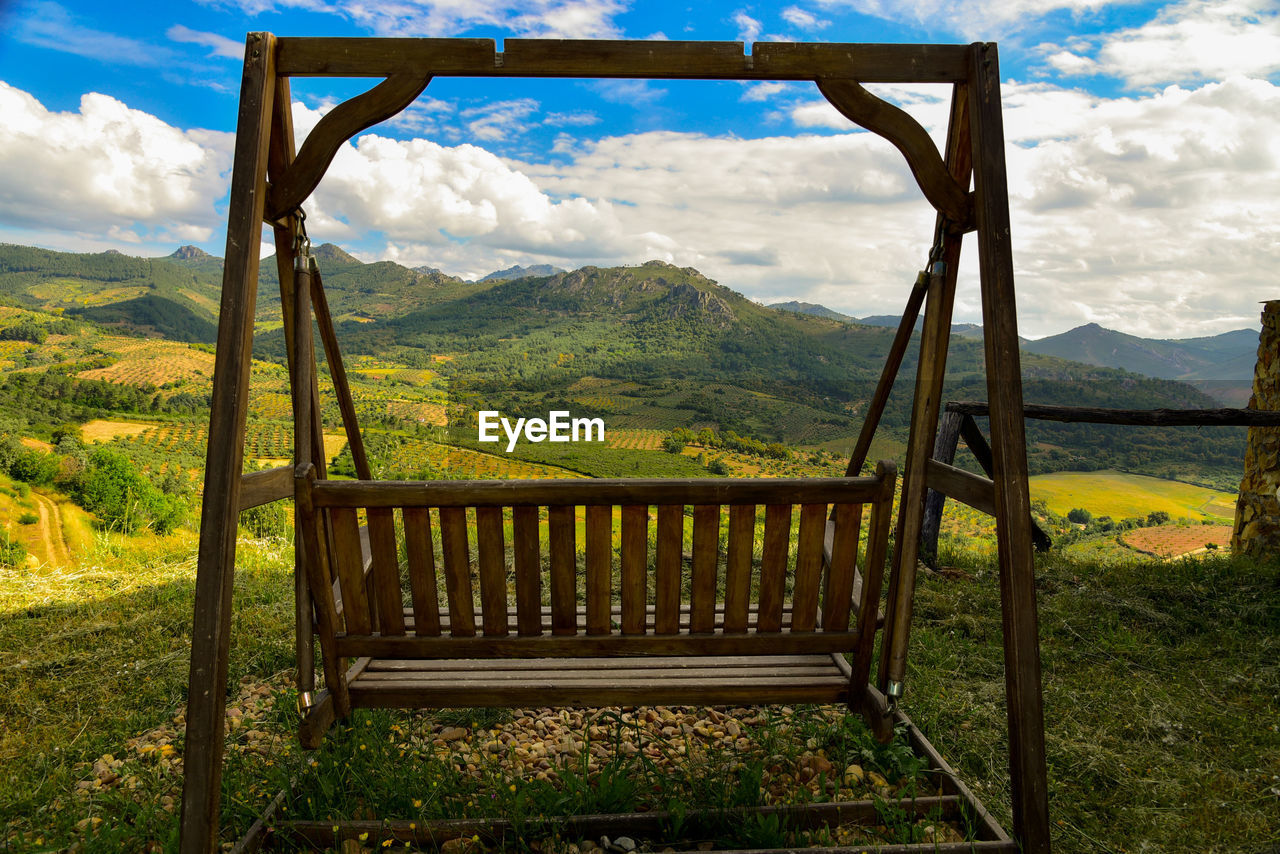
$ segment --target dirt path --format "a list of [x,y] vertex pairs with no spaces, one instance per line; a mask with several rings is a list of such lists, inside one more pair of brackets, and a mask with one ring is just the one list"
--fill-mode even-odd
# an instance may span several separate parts
[[70,563],[70,552],[63,537],[61,513],[57,503],[45,496],[33,491],[31,495],[35,498],[39,515],[40,533],[48,564],[57,567],[64,566]]

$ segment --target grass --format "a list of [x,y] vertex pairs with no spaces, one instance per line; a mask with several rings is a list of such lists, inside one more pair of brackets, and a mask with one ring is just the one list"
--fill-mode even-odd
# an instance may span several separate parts
[[[1050,792],[1057,851],[1233,851],[1262,850],[1280,838],[1280,567],[1223,557],[1160,563],[1142,560],[1085,561],[1050,555],[1038,567]],[[618,748],[637,724],[618,715],[596,719],[594,739],[609,748],[592,769],[567,762],[554,766],[555,780],[517,772],[483,747],[513,726],[510,712],[465,710],[442,715],[364,710],[332,732],[321,751],[303,758],[296,747],[290,680],[292,617],[289,547],[278,541],[241,541],[230,669],[232,725],[229,731],[223,814],[226,838],[240,833],[288,778],[300,780],[289,815],[426,818],[511,812],[516,817],[644,804],[650,807],[738,805],[777,797],[816,798],[814,790],[783,778],[798,752],[858,763],[891,779],[912,777],[911,756],[870,743],[855,722],[809,710],[765,710],[751,750],[728,748],[695,733],[681,758],[698,752],[700,762],[662,764],[669,745],[639,742],[636,754]],[[60,850],[80,840],[88,851],[142,850],[148,842],[169,846],[175,835],[195,547],[190,533],[165,539],[99,537],[90,556],[74,569],[16,567],[0,574],[0,850]],[[942,556],[965,571],[967,580],[920,579],[905,707],[1004,825],[1009,826],[998,589],[991,557],[964,550]],[[786,836],[763,819],[735,829],[738,845]],[[911,836],[920,830],[884,803],[881,822]],[[464,727],[471,742],[436,743],[444,726]]]
[[1235,497],[1228,493],[1183,483],[1113,471],[1063,472],[1033,476],[1030,480],[1031,498],[1044,500],[1050,509],[1063,516],[1074,508],[1085,508],[1095,516],[1109,516],[1115,519],[1145,517],[1153,511],[1165,511],[1174,519],[1188,518],[1197,521],[1203,518],[1230,523],[1234,510]]

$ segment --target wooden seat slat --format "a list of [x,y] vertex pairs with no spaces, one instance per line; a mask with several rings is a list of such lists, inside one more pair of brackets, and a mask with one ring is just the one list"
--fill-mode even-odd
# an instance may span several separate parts
[[607,634],[611,631],[612,565],[612,511],[610,507],[595,505],[586,507],[585,522],[586,603],[583,613],[588,635]]
[[355,508],[335,507],[330,512],[334,553],[338,580],[342,593],[342,617],[348,632],[365,634],[373,629],[365,585],[363,552],[360,541],[360,531]]
[[791,504],[771,504],[766,507],[766,517],[761,564],[758,605],[757,632],[776,632],[781,629],[789,548],[792,508]]
[[621,511],[621,629],[624,634],[644,634],[646,630],[647,542],[648,505],[625,505]]
[[450,616],[450,635],[457,637],[470,637],[475,635],[475,615],[469,563],[469,552],[465,508],[459,507],[446,507],[440,509],[441,536],[447,596]]
[[493,507],[476,508],[477,561],[482,605],[480,618],[485,636],[506,636],[509,632],[507,608],[507,594],[502,509]]
[[517,632],[522,635],[536,635],[542,632],[542,610],[538,605],[541,600],[541,565],[537,508],[521,506],[512,509],[513,540],[513,561],[516,580],[517,615]]
[[367,513],[374,596],[369,598],[377,603],[377,624],[382,633],[391,635],[404,634],[405,629],[400,594],[400,580],[396,544],[393,510],[389,508],[369,508]]
[[[706,631],[726,631],[724,621],[726,610],[723,603],[715,603],[711,627]],[[613,604],[609,611],[609,628],[599,634],[608,634],[618,629],[621,619],[621,607]],[[682,633],[692,631],[692,613],[688,606],[682,605],[679,616],[679,628]],[[746,615],[746,623],[741,632],[755,631],[758,612],[752,605]],[[548,625],[552,611],[550,605],[539,607],[536,612],[545,629]],[[440,630],[447,633],[450,627],[450,617],[447,609],[439,612]],[[645,626],[652,626],[656,609],[654,605],[647,605],[644,610]],[[407,631],[414,634],[413,611],[407,606],[404,611]],[[783,603],[782,624],[789,627],[792,609],[790,603]],[[579,605],[576,612],[580,627],[585,621],[586,607]],[[518,628],[518,618],[508,615],[508,630]],[[473,612],[476,619],[483,619],[483,608]],[[540,630],[521,634],[541,634]]]
[[439,617],[438,594],[434,553],[432,546],[430,515],[424,508],[404,508],[402,517],[405,534],[406,561],[411,588],[412,610],[407,616],[406,626],[411,625],[416,634],[439,636],[441,630]]
[[712,505],[697,505],[694,510],[692,554],[689,631],[702,632],[713,630],[715,616],[720,507]]
[[819,589],[823,564],[822,541],[826,523],[827,504],[804,504],[801,509],[795,564],[794,585],[792,600],[791,629],[798,631],[811,631],[816,627]]
[[755,505],[737,505],[730,508],[726,564],[725,591],[724,630],[739,632],[747,630],[756,510]]
[[553,506],[548,509],[550,576],[550,586],[552,613],[552,632],[558,634],[575,634],[577,630],[577,611],[575,530],[573,506]]
[[656,609],[653,628],[656,634],[673,635],[679,631],[681,566],[683,546],[683,508],[677,505],[659,505],[657,511],[655,577],[655,599]]
[[[628,670],[698,669],[713,665],[733,667],[740,666],[760,666],[761,658],[750,656],[720,656],[709,658],[678,656],[651,656],[626,659],[604,658],[569,659],[563,658],[505,660],[489,659],[422,660],[418,659],[371,659],[365,668],[365,672],[417,671],[448,672],[492,671],[581,670],[611,670],[623,662]],[[770,656],[766,664],[771,668],[831,666],[833,658],[828,654],[805,654],[786,656]]]
[[855,566],[858,545],[861,516],[861,505],[839,504],[835,506],[833,524],[826,526],[831,533],[830,556],[821,618],[824,629],[840,631],[848,629],[851,609],[859,606],[860,602],[855,602],[860,596],[860,577]]

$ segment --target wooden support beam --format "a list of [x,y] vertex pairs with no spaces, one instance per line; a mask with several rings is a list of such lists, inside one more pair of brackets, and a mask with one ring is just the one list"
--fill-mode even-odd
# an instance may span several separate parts
[[180,825],[180,849],[187,854],[217,850],[234,565],[253,332],[271,119],[276,89],[274,37],[267,33],[250,33],[247,38],[228,213],[228,223],[209,435],[223,440],[208,442],[198,555],[184,758],[184,778]]
[[241,478],[239,510],[242,511],[293,496],[293,483],[294,471],[292,466],[283,466],[275,468],[243,474]]
[[991,422],[996,519],[1001,590],[1014,833],[1024,852],[1044,854],[1050,850],[1047,782],[1037,616],[1020,365],[997,53],[995,44],[971,45],[969,87],[985,354]]
[[[940,530],[940,523],[947,495],[930,485],[930,489],[927,494],[921,536],[920,557],[932,569],[937,569],[937,548]],[[958,443],[962,416],[946,410],[941,419],[931,459],[949,465],[953,463]]]
[[852,79],[818,79],[818,88],[827,100],[846,118],[888,140],[902,154],[927,200],[961,230],[967,230],[972,218],[972,198],[950,173],[928,134],[916,120],[903,110],[875,96]]
[[936,460],[929,460],[927,466],[927,479],[929,486],[939,494],[953,498],[988,515],[995,516],[994,483],[989,479]]
[[[1183,426],[1280,426],[1280,411],[1228,408],[1206,409],[1159,409],[1143,410],[1024,404],[1023,418],[1070,423],[1085,423],[1164,427]],[[949,402],[945,410],[975,417],[989,416],[990,408],[986,402]]]
[[929,82],[954,83],[967,79],[966,45],[755,43],[749,56],[743,42],[633,41],[505,39],[503,53],[497,52],[494,40],[484,39],[347,38],[284,38],[279,39],[278,70],[284,76],[384,77],[403,73],[439,76],[696,79],[743,79],[813,80],[822,77],[852,78],[867,83]]
[[317,507],[367,507],[584,506],[655,505],[666,504],[711,505],[834,503],[864,503],[877,497],[881,481],[875,477],[852,478],[702,479],[552,479],[532,481],[328,481],[315,484],[314,500]]

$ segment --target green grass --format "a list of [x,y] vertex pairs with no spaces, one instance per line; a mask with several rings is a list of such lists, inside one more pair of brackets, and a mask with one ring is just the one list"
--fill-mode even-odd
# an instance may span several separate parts
[[1143,517],[1154,511],[1165,511],[1174,519],[1188,518],[1197,521],[1205,517],[1230,523],[1234,510],[1235,495],[1184,483],[1113,471],[1063,472],[1033,476],[1030,480],[1031,498],[1044,500],[1050,509],[1063,516],[1073,508],[1087,509],[1095,516],[1109,516],[1115,519]]
[[[1076,560],[1050,555],[1038,567],[1050,793],[1056,851],[1264,851],[1280,834],[1280,566],[1219,557],[1173,562]],[[287,543],[241,541],[229,681],[238,724],[230,730],[224,782],[224,839],[238,836],[288,779],[299,779],[289,816],[423,818],[509,814],[516,817],[614,808],[740,805],[771,797],[810,798],[814,793],[780,776],[798,752],[824,753],[838,766],[852,760],[891,779],[911,776],[910,755],[869,742],[858,723],[800,709],[790,716],[771,708],[752,752],[707,748],[701,760],[669,769],[653,755],[616,749],[634,723],[619,717],[598,720],[597,738],[610,749],[594,768],[556,765],[558,780],[516,779],[498,763],[484,760],[464,772],[471,750],[443,749],[430,737],[444,725],[465,727],[477,746],[512,724],[507,712],[466,710],[441,715],[365,710],[332,731],[319,752],[303,757],[293,736],[291,559]],[[0,576],[0,850],[60,850],[80,840],[88,851],[141,850],[149,841],[168,846],[175,838],[183,707],[189,655],[195,542],[189,536],[100,540],[98,550],[74,571],[16,568]],[[966,581],[921,577],[905,707],[1003,824],[1010,826],[998,586],[992,558],[967,551],[945,553],[942,560],[967,572]],[[763,822],[746,823],[718,842],[777,841],[786,829]],[[887,803],[880,818],[885,826],[904,822]]]
[[[1101,563],[1052,555],[1040,559],[1037,574],[1051,809],[1057,850],[1223,852],[1270,850],[1280,835],[1280,566],[1224,556],[1161,562],[1132,559]],[[907,709],[985,803],[1009,827],[998,584],[992,563],[953,553],[943,557],[974,575],[970,582],[925,578],[917,594]]]

